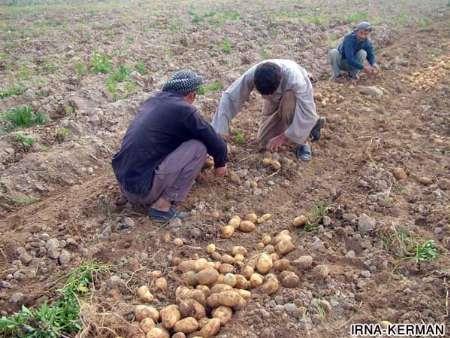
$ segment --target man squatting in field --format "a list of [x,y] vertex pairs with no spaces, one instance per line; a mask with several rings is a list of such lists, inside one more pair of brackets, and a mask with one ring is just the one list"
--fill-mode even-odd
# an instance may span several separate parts
[[201,116],[197,109],[192,105],[196,97],[196,92],[202,81],[200,77],[192,71],[184,70],[175,73],[170,80],[165,83],[162,90],[153,95],[141,105],[135,118],[130,125],[125,135],[119,152],[115,154],[112,160],[112,167],[119,183],[123,198],[122,203],[128,202],[149,207],[148,213],[151,218],[157,221],[165,222],[180,215],[176,212],[176,205],[185,199],[192,186],[195,179],[199,174],[208,154],[213,156],[216,176],[222,176],[226,175],[227,147],[225,142]]
[[[329,60],[332,70],[332,80],[336,81],[340,81],[347,72],[351,79],[357,80],[359,76],[358,75],[362,70],[369,75],[377,74],[378,68],[372,43],[369,39],[369,36],[372,30],[370,23],[366,22],[361,22],[355,27],[353,31],[347,34],[343,39],[337,48],[329,50]],[[368,64],[364,64],[367,58]]]
[[263,120],[257,135],[257,139],[261,149],[265,148],[270,151],[278,151],[280,147],[291,142],[297,145],[296,152],[297,157],[303,160],[310,160],[312,155],[310,146],[306,143],[309,137],[314,141],[320,139],[320,131],[324,124],[325,120],[317,115],[313,94],[313,88],[306,70],[293,61],[281,59],[274,59],[264,61],[250,68],[223,93],[216,113],[213,118],[212,125],[217,132],[223,135],[229,135],[229,123],[238,113],[249,98],[250,94],[254,88],[261,94],[264,100],[263,113]]

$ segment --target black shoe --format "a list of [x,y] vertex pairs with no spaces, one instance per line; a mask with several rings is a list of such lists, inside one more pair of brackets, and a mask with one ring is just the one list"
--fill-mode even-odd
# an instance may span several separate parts
[[324,117],[320,117],[311,131],[310,134],[311,141],[314,142],[320,140],[321,134],[321,130],[325,124],[325,120],[326,121]]

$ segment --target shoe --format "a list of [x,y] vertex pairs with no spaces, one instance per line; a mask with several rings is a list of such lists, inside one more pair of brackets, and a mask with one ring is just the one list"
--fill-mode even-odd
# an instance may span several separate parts
[[148,216],[153,220],[160,223],[166,223],[171,221],[172,219],[177,218],[183,218],[184,216],[181,212],[177,212],[175,208],[171,208],[167,211],[163,211],[152,208],[150,208],[148,212]]
[[298,146],[296,150],[296,158],[304,161],[310,161],[312,158],[312,153],[311,148],[308,144],[305,144]]
[[319,141],[321,136],[321,129],[324,127],[326,120],[324,117],[320,117],[311,131],[310,134],[311,141],[314,142]]

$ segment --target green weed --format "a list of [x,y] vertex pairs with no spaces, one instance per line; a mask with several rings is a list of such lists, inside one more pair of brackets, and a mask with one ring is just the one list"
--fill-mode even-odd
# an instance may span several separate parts
[[65,141],[70,135],[70,130],[66,128],[62,127],[60,128],[58,128],[55,135],[55,138],[58,143],[61,143]]
[[239,131],[235,131],[233,137],[233,141],[237,144],[241,145],[245,144],[246,140],[245,141],[245,136],[243,132],[238,130]]
[[416,244],[416,247],[414,255],[412,257],[417,263],[422,262],[428,262],[434,260],[438,257],[438,251],[436,246],[433,240],[428,240],[420,244]]
[[195,24],[206,22],[212,25],[222,25],[227,22],[232,21],[236,21],[240,19],[240,15],[239,12],[231,10],[232,11],[211,11],[201,14],[193,10],[189,10],[188,13],[191,17],[191,22]]
[[261,48],[259,52],[260,55],[263,60],[270,59],[270,55],[268,51],[264,48]]
[[0,115],[0,119],[6,123],[6,129],[11,130],[11,129],[22,128],[30,127],[34,125],[45,124],[48,120],[47,116],[40,112],[34,112],[31,107],[27,106],[19,106],[10,109]]
[[328,205],[324,202],[323,201],[319,201],[311,208],[307,215],[307,221],[304,227],[304,231],[310,232],[316,230],[320,224],[323,218],[323,217],[327,215],[329,209]]
[[137,72],[141,75],[143,75],[147,74],[147,69],[145,63],[142,61],[138,61],[140,62],[136,63],[135,68]]
[[78,62],[74,65],[75,73],[79,76],[77,77],[81,77],[87,75],[88,71],[88,67],[84,63],[80,62]]
[[368,13],[363,11],[358,11],[348,15],[345,20],[350,23],[358,23],[362,21],[367,21],[368,17]]
[[87,295],[94,278],[95,274],[107,271],[109,267],[93,262],[88,262],[71,271],[65,284],[62,289],[58,290],[60,295],[58,299],[51,304],[44,303],[35,309],[30,309],[24,306],[18,313],[10,316],[2,316],[0,319],[0,333],[4,337],[52,338],[66,337],[75,335],[81,328],[82,324],[79,317],[80,307],[79,297]]
[[109,76],[108,81],[121,82],[125,81],[129,76],[131,73],[131,71],[127,66],[121,65]]
[[25,151],[29,151],[31,149],[35,142],[34,138],[28,135],[24,134],[20,132],[17,132],[14,136],[14,140],[18,145],[19,147]]
[[197,91],[197,93],[200,95],[204,95],[211,92],[217,92],[222,90],[223,88],[223,86],[221,82],[217,81],[214,81],[207,84],[201,85]]
[[102,73],[104,74],[108,73],[112,71],[112,63],[111,58],[107,55],[106,54],[94,53],[91,59],[91,71],[96,74]]
[[27,80],[31,78],[32,73],[31,69],[27,66],[25,65],[21,65],[17,71],[17,73],[18,79],[23,80]]
[[[11,204],[17,206],[25,206],[30,205],[39,201],[39,198],[33,196],[23,195],[16,195],[18,196],[9,197],[8,199]],[[0,321],[0,333],[2,332],[1,329],[1,318]]]
[[226,54],[230,54],[232,50],[232,45],[230,40],[226,38],[220,43],[220,49]]
[[[111,94],[114,100],[116,100],[120,98],[124,98],[136,91],[136,85],[129,78],[131,71],[127,66],[121,65],[109,76],[106,82],[106,88]],[[123,85],[119,84],[123,83]]]
[[1,89],[0,90],[0,99],[3,99],[8,97],[20,95],[25,92],[26,88],[20,85],[16,85],[18,84]]

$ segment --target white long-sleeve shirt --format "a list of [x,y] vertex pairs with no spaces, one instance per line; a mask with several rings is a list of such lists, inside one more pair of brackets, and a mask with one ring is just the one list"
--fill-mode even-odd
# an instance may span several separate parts
[[[285,135],[293,142],[299,144],[304,144],[307,140],[311,131],[318,119],[313,94],[313,88],[305,69],[292,60],[278,59],[272,59],[261,62],[271,62],[276,64],[281,68],[282,74],[281,83],[275,92],[269,96],[263,96],[273,104],[277,108],[284,92],[290,90],[294,92],[296,97],[296,105],[294,117],[292,122],[285,132]],[[229,123],[239,112],[242,108],[243,104],[249,99],[250,94],[254,88],[254,74],[259,63],[249,69],[226,90],[223,92],[218,109],[213,118],[212,125],[216,132],[225,135],[229,134]]]

